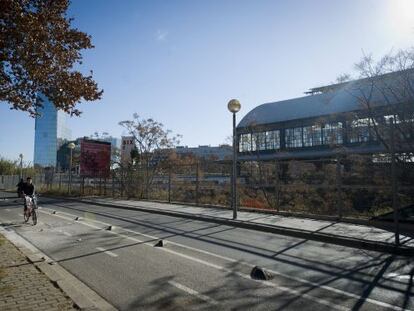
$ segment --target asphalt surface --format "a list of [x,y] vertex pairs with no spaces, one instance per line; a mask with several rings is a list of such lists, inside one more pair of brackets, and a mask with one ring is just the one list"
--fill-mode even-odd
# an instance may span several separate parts
[[[15,231],[73,274],[120,310],[391,310],[414,309],[414,259],[332,245],[289,237],[181,218],[94,205],[40,198],[39,223],[35,226],[23,223],[22,203],[10,198],[0,201],[0,221],[3,226]],[[250,279],[250,271],[256,265],[264,267],[273,274],[273,279],[266,281]],[[164,247],[153,247],[161,238],[166,242]],[[109,225],[113,226],[111,231],[106,230]]]

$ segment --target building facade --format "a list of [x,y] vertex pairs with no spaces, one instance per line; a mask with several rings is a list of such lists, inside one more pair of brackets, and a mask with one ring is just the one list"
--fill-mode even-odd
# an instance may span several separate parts
[[120,154],[121,146],[121,139],[119,138],[107,135],[106,136],[98,137],[92,136],[87,139],[89,139],[99,141],[106,142],[111,144],[111,162],[114,163],[118,161],[118,154]]
[[[73,165],[79,165],[80,155],[81,150],[80,149],[81,144],[83,140],[98,141],[109,143],[111,144],[111,160],[113,164],[117,159],[117,150],[120,150],[121,144],[121,139],[110,136],[102,138],[96,138],[80,137],[73,141],[75,143],[75,147],[73,150]],[[60,171],[66,171],[69,169],[70,153],[70,149],[68,148],[69,140],[59,147],[57,154],[57,169]]]
[[[377,134],[379,129],[389,129],[390,120],[394,119],[398,125],[407,124],[404,131],[406,142],[414,139],[414,134],[412,130],[414,122],[414,94],[402,89],[403,82],[399,80],[399,72],[377,77],[374,81],[364,79],[312,89],[303,97],[260,105],[245,115],[237,126],[238,140],[238,157],[239,161],[299,159],[333,157],[339,152],[344,153],[374,154],[386,151],[383,143]],[[414,81],[413,73],[408,74],[410,81]],[[408,145],[406,151],[411,151],[412,147]]]
[[34,164],[44,167],[56,167],[57,163],[57,151],[61,145],[71,138],[71,132],[66,125],[66,116],[64,112],[58,111],[53,104],[46,98],[42,96],[43,103],[43,107],[38,109],[39,116],[36,117],[35,122],[35,132],[34,155]]
[[178,155],[181,156],[188,156],[190,155],[200,159],[211,160],[218,160],[220,161],[232,158],[232,147],[228,145],[213,146],[205,145],[201,145],[197,147],[178,146],[172,150]]
[[135,145],[134,137],[132,136],[122,136],[121,141],[121,163],[125,165],[126,164],[131,163],[131,152],[136,148]]

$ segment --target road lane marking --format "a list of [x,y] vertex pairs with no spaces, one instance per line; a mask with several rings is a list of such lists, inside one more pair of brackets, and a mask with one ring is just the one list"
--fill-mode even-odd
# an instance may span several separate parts
[[[51,215],[48,212],[44,211],[38,211],[40,212],[50,216],[52,216],[64,219],[64,220],[71,221],[73,222],[73,218],[71,218],[60,215],[55,214]],[[102,230],[103,228],[87,223],[78,221],[75,223],[80,224],[82,224],[93,228],[96,229]],[[110,232],[109,230],[108,232]]]
[[179,283],[172,281],[168,281],[169,284],[183,291],[200,299],[210,304],[214,305],[218,305],[220,303],[208,296],[202,294],[197,291],[194,290]]
[[21,213],[17,214],[22,217],[23,217],[23,214],[19,214]]
[[118,255],[110,251],[108,251],[104,248],[100,247],[96,247],[96,249],[102,252],[103,252],[108,255],[112,257],[118,257]]
[[406,275],[402,274],[394,273],[390,273],[385,276],[387,278],[407,279],[407,280],[411,278],[412,278],[412,276],[407,274]]
[[335,305],[331,302],[324,299],[318,298],[302,292],[298,290],[291,289],[274,283],[269,281],[263,281],[252,279],[249,275],[220,266],[192,256],[187,255],[168,249],[164,248],[160,248],[160,250],[185,258],[216,269],[222,271],[226,272],[230,274],[234,274],[242,278],[258,283],[259,285],[276,288],[276,289],[287,292],[296,296],[301,297],[307,298],[307,299],[320,304],[328,306],[332,309],[343,310],[341,311],[350,310],[350,308],[339,305]]
[[[366,297],[362,297],[359,295],[341,290],[330,286],[325,285],[321,283],[311,281],[301,278],[290,275],[270,269],[265,269],[273,274],[277,275],[302,283],[306,284],[333,292],[339,294],[352,298],[365,301],[376,305],[394,310],[400,311],[406,309],[400,308],[400,307]],[[232,263],[238,263],[251,268],[255,266],[248,263],[238,261],[238,260],[203,250],[171,241],[167,243],[208,255],[225,260]],[[160,238],[129,229],[117,226],[124,231],[147,237],[154,240],[159,240]],[[107,226],[111,224],[104,222],[94,219],[90,219],[88,220]],[[143,241],[132,237],[126,236],[127,238],[132,240],[136,242],[142,243]],[[143,243],[152,247],[153,245],[150,243]],[[66,213],[67,214],[73,216],[73,215]],[[110,232],[115,234],[115,232]],[[118,234],[122,236],[122,234]]]
[[[324,305],[341,310],[348,310],[350,309],[342,306],[334,305],[330,302],[322,299],[316,298],[307,294],[303,294],[299,291],[294,290],[285,287],[281,287],[276,284],[269,281],[260,281],[252,279],[249,275],[234,271],[212,263],[165,248],[157,248],[160,250],[165,251],[216,269],[239,275],[240,277],[281,289],[291,293],[295,295],[305,297],[310,300],[316,301]],[[364,301],[383,307],[398,311],[408,310],[391,304],[348,292],[319,283],[296,277],[269,269],[265,269],[269,272],[293,280],[320,288],[359,300]],[[220,255],[188,246],[179,243],[168,241],[169,244],[172,244],[206,254],[231,262],[236,262],[249,267],[253,267],[253,265],[244,262],[240,262],[235,259]],[[105,231],[145,245],[153,247],[153,243],[146,242],[127,235],[112,231]],[[159,238],[118,226],[117,227],[125,231],[150,238],[156,240]],[[83,222],[76,222],[93,228],[102,230],[103,228],[94,225],[89,222],[81,221]],[[73,218],[70,218],[55,214],[49,216],[54,216],[73,221]],[[106,226],[110,224],[101,221],[89,219],[91,221],[102,224]],[[72,214],[64,213],[73,217],[75,216]]]
[[10,212],[10,209],[5,209],[5,211]]
[[63,231],[62,232],[65,236],[72,237],[72,234],[68,233],[70,232]]
[[[276,284],[271,282],[265,282],[257,280],[251,279],[250,275],[244,274],[240,272],[237,272],[219,265],[214,264],[198,258],[180,253],[166,248],[157,248],[161,251],[164,251],[195,262],[223,271],[227,272],[230,274],[235,274],[243,278],[257,283],[268,287],[272,287],[292,294],[299,297],[303,297],[314,302],[324,305],[328,306],[333,309],[344,311],[350,310],[349,308],[338,305],[334,305],[330,302],[323,299],[317,298],[305,293],[285,287]],[[104,231],[115,235],[120,236],[134,241],[153,248],[152,243],[144,242],[136,238],[124,235],[116,232],[110,231]],[[96,226],[83,222],[77,222],[93,228],[103,229]],[[66,219],[66,217],[58,215],[52,215],[54,216]],[[104,249],[100,250],[104,252]]]

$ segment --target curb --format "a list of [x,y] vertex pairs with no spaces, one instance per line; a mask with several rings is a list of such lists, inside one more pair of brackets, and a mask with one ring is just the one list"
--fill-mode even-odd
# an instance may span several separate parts
[[226,225],[258,231],[271,233],[320,242],[339,245],[358,249],[362,249],[387,253],[405,256],[414,256],[414,247],[398,246],[388,243],[363,240],[349,237],[335,236],[329,234],[298,229],[289,228],[272,225],[259,224],[246,221],[228,219],[210,216],[190,214],[182,212],[162,210],[140,206],[134,207],[126,205],[109,203],[95,202],[91,200],[85,200],[73,198],[63,198],[59,197],[59,199],[74,201],[94,205],[118,208],[129,210],[133,210],[169,216],[178,217],[195,220],[200,220],[212,223]]
[[50,279],[53,284],[61,289],[73,302],[80,310],[88,311],[92,310],[113,311],[118,310],[110,304],[90,288],[70,273],[57,263],[52,260],[35,247],[13,230],[2,228],[0,226],[0,233],[4,235],[27,259],[31,263]]

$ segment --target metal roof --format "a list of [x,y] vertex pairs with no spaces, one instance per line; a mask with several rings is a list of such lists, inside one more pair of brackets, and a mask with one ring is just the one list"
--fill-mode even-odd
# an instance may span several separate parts
[[372,107],[389,105],[414,99],[413,94],[403,95],[404,92],[395,92],[396,88],[401,87],[401,82],[394,79],[390,82],[389,75],[385,78],[376,80],[374,84],[366,81],[366,79],[353,81],[343,84],[340,88],[328,91],[324,93],[311,95],[282,101],[263,104],[250,111],[239,123],[237,127],[240,128],[268,124],[292,120],[323,116],[339,113],[361,110],[364,108],[363,99],[370,96],[369,102]]

